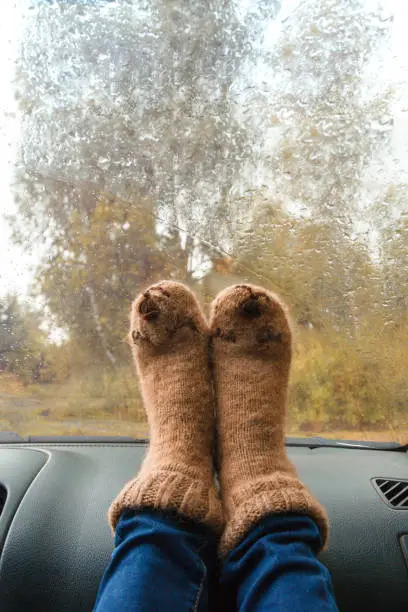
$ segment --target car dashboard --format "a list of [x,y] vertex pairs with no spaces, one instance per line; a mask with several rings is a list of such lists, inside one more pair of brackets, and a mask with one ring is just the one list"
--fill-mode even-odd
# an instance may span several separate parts
[[[2,612],[67,612],[92,610],[100,580],[113,550],[113,539],[106,517],[109,505],[124,483],[137,473],[147,448],[147,442],[128,439],[61,439],[57,441],[44,438],[23,439],[10,435],[0,446],[0,608]],[[302,479],[326,507],[331,525],[329,543],[321,558],[331,572],[339,608],[351,612],[363,609],[388,612],[406,607],[408,603],[408,454],[404,449],[376,447],[372,448],[365,445],[320,443],[316,440],[288,439],[287,450]]]

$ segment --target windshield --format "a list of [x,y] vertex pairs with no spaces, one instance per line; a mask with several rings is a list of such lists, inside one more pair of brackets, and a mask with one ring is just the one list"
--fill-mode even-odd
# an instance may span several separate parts
[[0,62],[2,78],[0,109],[1,214],[0,219],[0,430],[27,434],[147,435],[147,426],[126,338],[131,300],[150,283],[168,277],[187,283],[207,306],[220,289],[237,282],[252,282],[278,293],[289,305],[296,336],[287,430],[292,435],[408,442],[408,41],[406,30],[408,7],[398,0],[212,0],[130,0],[119,2],[104,0],[24,0],[4,3],[0,28]]

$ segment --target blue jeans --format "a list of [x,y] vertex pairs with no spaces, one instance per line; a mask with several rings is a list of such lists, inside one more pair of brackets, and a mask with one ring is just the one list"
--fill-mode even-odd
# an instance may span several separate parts
[[147,612],[190,612],[238,610],[248,612],[276,610],[282,612],[332,612],[337,610],[329,572],[315,557],[320,544],[320,536],[313,519],[299,515],[269,515],[254,527],[228,556],[221,566],[217,562],[217,538],[209,529],[172,513],[149,510],[124,512],[117,526],[115,548],[100,585],[94,612],[142,611]]

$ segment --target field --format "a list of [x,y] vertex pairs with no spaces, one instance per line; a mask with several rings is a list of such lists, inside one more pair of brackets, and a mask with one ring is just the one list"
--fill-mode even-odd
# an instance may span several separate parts
[[[123,435],[139,438],[148,438],[148,429],[137,387],[133,378],[126,372],[117,380],[115,385],[101,377],[96,384],[93,378],[79,379],[62,384],[25,386],[11,374],[0,374],[0,430],[10,431],[24,435]],[[312,436],[356,440],[395,441],[405,444],[408,440],[408,427],[367,429],[302,430],[292,425],[287,428],[287,435],[305,437]]]
[[[77,384],[70,382],[62,384],[23,386],[12,374],[1,374],[0,379],[0,430],[12,431],[21,435],[125,435],[144,438],[149,434],[137,390],[128,389],[123,381],[118,381],[117,386],[124,385],[117,393],[117,402],[112,410],[108,403],[109,395],[104,392],[104,381],[99,379],[99,387],[85,379],[76,379]],[[109,389],[111,394],[116,390]]]

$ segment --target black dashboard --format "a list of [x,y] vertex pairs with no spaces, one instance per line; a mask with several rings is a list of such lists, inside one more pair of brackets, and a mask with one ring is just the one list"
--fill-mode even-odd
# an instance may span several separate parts
[[[113,548],[113,540],[106,518],[108,507],[123,484],[137,472],[146,450],[146,442],[126,440],[118,441],[66,441],[52,442],[45,440],[31,442],[11,440],[0,445],[0,612],[59,612],[91,611],[100,580]],[[288,453],[298,469],[299,475],[327,508],[331,524],[330,544],[321,557],[332,573],[339,609],[351,612],[364,609],[391,612],[408,606],[408,501],[393,508],[381,494],[381,486],[387,479],[402,483],[402,492],[408,476],[408,453],[389,450],[310,444],[301,441],[292,444],[288,441]]]

